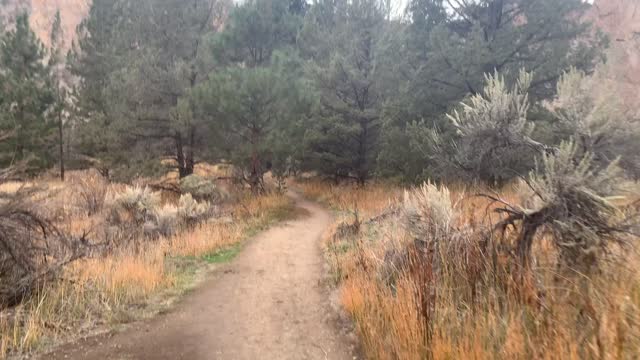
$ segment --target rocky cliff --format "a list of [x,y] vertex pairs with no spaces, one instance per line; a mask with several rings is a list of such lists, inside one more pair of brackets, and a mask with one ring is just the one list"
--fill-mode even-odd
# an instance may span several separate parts
[[48,46],[50,33],[55,14],[58,9],[60,10],[64,33],[67,40],[65,44],[69,47],[75,34],[76,27],[87,13],[90,4],[90,0],[0,0],[0,17],[4,19],[5,25],[10,24],[12,19],[18,14],[25,11],[30,12],[30,19],[33,29],[44,43]]
[[611,49],[609,55],[609,60],[611,64],[611,79],[617,83],[619,93],[626,99],[629,106],[638,109],[640,102],[640,0],[595,0],[590,19],[596,25],[609,35],[611,43]]

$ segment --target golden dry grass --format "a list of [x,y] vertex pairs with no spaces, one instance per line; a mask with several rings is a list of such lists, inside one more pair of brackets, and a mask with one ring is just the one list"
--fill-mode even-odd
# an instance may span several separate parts
[[[114,249],[110,254],[81,260],[66,267],[60,280],[44,286],[38,294],[16,308],[0,312],[0,359],[10,354],[28,353],[48,344],[71,338],[113,324],[130,321],[158,294],[178,286],[185,270],[179,261],[189,258],[189,266],[206,266],[203,257],[241,242],[252,232],[292,213],[292,201],[284,196],[272,194],[259,197],[245,196],[228,210],[235,215],[226,221],[205,223],[180,233],[170,238],[136,243],[132,245]],[[65,202],[54,202],[55,206],[67,206],[73,216],[68,213],[60,218],[60,227],[66,232],[77,235],[94,232],[103,225],[105,215],[101,213],[88,216],[72,205],[78,199],[68,198],[73,192],[65,192]],[[17,189],[23,184],[7,185],[6,190]],[[59,190],[65,190],[65,185],[56,184]],[[56,192],[54,198],[60,197],[60,192]],[[192,265],[193,259],[201,265]]]
[[343,212],[352,212],[356,211],[364,217],[372,216],[378,214],[392,205],[395,204],[402,198],[403,190],[399,187],[381,183],[370,184],[366,188],[362,188],[355,185],[343,186],[338,186],[330,184],[326,182],[315,180],[306,180],[298,183],[294,184],[301,189],[305,197],[321,202],[335,210]]
[[[389,256],[406,251],[414,256],[413,240],[405,230],[399,217],[363,226],[357,235],[341,237],[334,234],[340,223],[352,221],[339,217],[338,222],[326,235],[326,254],[340,288],[342,303],[354,320],[366,357],[370,359],[596,359],[636,358],[640,350],[640,260],[634,249],[627,249],[602,266],[601,272],[589,278],[557,268],[555,251],[546,238],[540,238],[535,249],[536,262],[531,275],[521,279],[517,264],[509,254],[497,249],[494,258],[480,239],[470,235],[457,248],[438,254],[440,266],[437,270],[419,256],[390,280],[386,278]],[[307,196],[324,201],[333,208],[346,211],[358,208],[364,220],[381,212],[390,199],[397,207],[402,189],[379,185],[353,193],[349,187],[342,188],[311,182],[298,184]],[[460,215],[456,224],[475,228],[485,223],[494,224],[499,218],[491,211],[496,205],[486,198],[472,196],[481,190],[458,187],[452,193],[452,198]],[[518,195],[512,187],[495,195],[518,204]]]

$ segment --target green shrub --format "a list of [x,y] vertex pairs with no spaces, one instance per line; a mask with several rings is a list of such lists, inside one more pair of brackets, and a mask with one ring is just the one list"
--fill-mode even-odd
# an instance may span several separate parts
[[217,202],[221,200],[222,196],[220,191],[212,181],[196,175],[190,175],[180,180],[180,189],[183,194],[189,194],[197,201]]
[[160,202],[160,198],[159,194],[152,191],[149,188],[136,186],[137,187],[129,187],[123,192],[115,195],[111,200],[111,211],[110,222],[115,225],[125,222],[132,222],[138,224],[142,224],[148,221],[155,219],[155,212]]

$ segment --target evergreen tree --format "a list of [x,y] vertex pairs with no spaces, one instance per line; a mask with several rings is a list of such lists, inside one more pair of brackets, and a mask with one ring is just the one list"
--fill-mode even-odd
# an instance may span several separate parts
[[552,97],[555,91],[553,86],[563,72],[573,67],[586,70],[594,68],[598,47],[582,39],[587,39],[591,27],[581,19],[589,6],[582,0],[534,0],[482,0],[470,2],[457,2],[446,25],[437,27],[431,34],[432,49],[440,55],[432,57],[433,64],[418,74],[420,79],[428,84],[442,83],[442,90],[435,93],[443,103],[457,102],[468,93],[476,94],[482,90],[484,74],[503,73],[511,82],[517,78],[519,70],[523,69],[534,74],[531,86],[532,96],[537,99]]
[[[557,1],[553,0],[484,0],[468,1],[412,0],[407,10],[410,20],[406,33],[404,50],[398,52],[398,63],[402,64],[397,72],[403,79],[396,96],[389,102],[385,114],[384,144],[378,165],[380,169],[398,169],[411,180],[427,175],[443,174],[437,163],[421,150],[429,147],[414,137],[416,129],[412,124],[416,121],[431,130],[438,129],[449,144],[455,138],[456,131],[442,115],[450,111],[468,95],[474,95],[482,90],[485,74],[501,73],[507,83],[515,83],[519,70],[523,69],[533,74],[529,93],[533,102],[553,97],[557,82],[563,72],[573,67],[587,71],[594,67],[603,44],[600,37],[592,35],[590,24],[582,20],[589,5],[580,0]],[[551,121],[551,117],[533,106],[531,119],[538,123]],[[543,132],[551,125],[540,123],[536,131]]]
[[210,80],[199,89],[196,96],[199,100],[200,105],[211,117],[218,132],[224,134],[224,146],[228,151],[234,164],[242,170],[242,179],[256,192],[263,192],[263,175],[271,169],[273,150],[273,135],[281,128],[289,106],[286,94],[288,83],[272,68],[261,67],[245,69],[233,67],[224,71],[213,74]]
[[381,112],[386,90],[382,81],[383,68],[376,65],[380,62],[381,50],[381,43],[384,39],[386,14],[382,5],[374,0],[358,0],[337,8],[337,27],[333,29],[325,29],[330,32],[323,37],[332,39],[332,55],[329,61],[317,63],[310,72],[314,86],[319,96],[319,102],[305,139],[309,148],[309,159],[314,167],[326,174],[339,178],[353,178],[362,186],[372,174],[379,146],[379,134],[381,126]]
[[67,95],[67,90],[65,82],[65,67],[63,54],[64,44],[64,33],[62,27],[60,11],[57,10],[51,32],[51,47],[49,61],[49,68],[51,72],[52,84],[54,99],[53,107],[51,115],[58,128],[59,164],[61,181],[64,181],[65,177],[64,128],[65,124]]
[[303,3],[297,0],[249,0],[237,6],[231,11],[226,28],[215,40],[214,51],[221,64],[242,63],[249,67],[267,65],[269,62],[272,54],[275,50],[295,46],[298,30],[302,25],[302,16],[305,10]]
[[78,108],[85,111],[80,146],[87,153],[120,170],[120,174],[128,177],[137,173],[154,171],[160,168],[160,159],[169,156],[173,158],[181,177],[192,175],[198,153],[206,150],[202,128],[191,114],[191,110],[179,104],[188,104],[189,91],[204,80],[213,66],[205,55],[206,39],[220,20],[225,2],[211,0],[163,1],[146,0],[133,3],[119,0],[100,0],[93,3],[88,19],[80,26],[79,31],[82,36],[76,51],[72,53],[72,71],[82,79],[78,92]]
[[0,129],[3,133],[12,135],[3,141],[0,147],[0,163],[4,168],[19,162],[28,162],[32,169],[44,168],[49,166],[52,158],[50,149],[53,123],[47,121],[46,113],[54,99],[52,92],[49,71],[45,63],[46,53],[44,47],[30,27],[28,16],[24,13],[16,19],[15,29],[7,32],[4,36],[0,45],[0,116]]
[[222,3],[212,0],[175,0],[159,2],[148,0],[137,3],[129,9],[130,24],[124,34],[136,48],[127,54],[130,64],[119,72],[117,80],[113,82],[115,96],[119,98],[116,107],[123,110],[123,117],[129,119],[130,142],[155,148],[151,153],[157,157],[170,155],[175,161],[181,178],[193,174],[197,153],[204,151],[205,141],[201,119],[193,118],[191,109],[180,104],[187,104],[190,91],[199,83],[205,80],[212,65],[203,60],[204,42],[207,35],[213,31],[214,18],[220,11],[219,7]]
[[109,99],[107,92],[113,73],[122,66],[122,55],[126,47],[123,44],[119,26],[123,19],[122,0],[94,0],[85,19],[77,27],[76,38],[67,57],[67,69],[74,77],[74,87],[71,93],[73,104],[71,120],[75,129],[74,138],[74,150],[87,157],[107,175],[109,169],[127,160],[119,141],[117,118],[108,103]]

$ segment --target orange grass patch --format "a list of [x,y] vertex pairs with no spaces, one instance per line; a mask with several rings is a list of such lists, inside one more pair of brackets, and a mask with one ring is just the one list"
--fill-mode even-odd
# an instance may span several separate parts
[[[252,231],[262,228],[277,220],[281,220],[292,212],[292,201],[284,196],[272,194],[260,197],[245,196],[228,210],[234,215],[226,221],[205,223],[165,239],[151,240],[140,239],[123,248],[115,248],[107,255],[84,259],[65,267],[60,279],[43,287],[37,295],[14,309],[0,312],[0,358],[37,350],[43,339],[54,342],[58,339],[68,339],[109,323],[128,321],[135,317],[136,310],[145,307],[152,297],[177,285],[177,271],[185,271],[174,263],[181,258],[199,258],[239,243]],[[67,233],[79,236],[85,233],[95,234],[104,230],[104,212],[89,216],[72,208],[61,210],[59,226]],[[73,204],[77,199],[72,198],[74,193],[65,185],[57,185],[60,192],[66,194],[63,201],[55,202],[50,205]],[[8,191],[23,185],[15,184],[4,189]],[[109,185],[114,189],[119,186]]]
[[[556,266],[556,253],[553,245],[542,235],[534,248],[536,260],[532,274],[524,278],[519,277],[518,265],[506,251],[498,247],[494,257],[489,247],[471,233],[450,253],[437,254],[438,269],[429,266],[430,262],[418,262],[421,266],[410,265],[388,278],[390,258],[411,250],[414,241],[405,231],[400,217],[363,225],[357,234],[341,238],[335,235],[338,223],[326,234],[325,245],[327,258],[340,283],[341,299],[346,310],[353,318],[367,358],[388,360],[449,359],[600,359],[635,358],[640,350],[640,259],[634,248],[620,252],[618,260],[605,264],[599,274],[590,278],[560,270]],[[307,196],[323,201],[337,209],[367,209],[370,217],[385,211],[385,204],[395,207],[400,205],[401,197],[389,194],[403,194],[403,188],[381,190],[379,186],[361,189],[354,193],[350,187],[338,188],[326,184],[306,183],[300,185]],[[487,189],[456,187],[450,194],[458,212],[457,225],[477,228],[493,224],[501,219],[492,211],[499,205],[489,198],[474,195],[481,193],[492,193]],[[521,204],[516,188],[509,187],[492,195],[513,204]],[[418,252],[418,259],[427,255]]]

